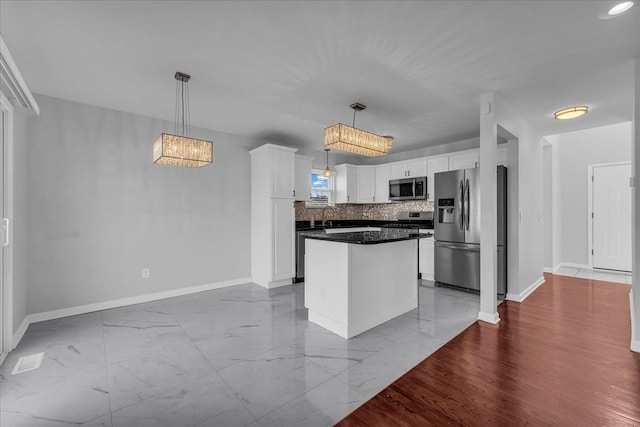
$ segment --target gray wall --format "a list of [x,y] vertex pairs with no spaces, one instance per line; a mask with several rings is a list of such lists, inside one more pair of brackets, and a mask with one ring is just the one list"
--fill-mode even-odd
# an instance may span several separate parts
[[559,223],[560,239],[560,247],[559,262],[588,265],[588,165],[611,162],[626,161],[631,161],[631,122],[624,123],[557,135],[547,138],[554,146],[553,151],[558,163],[558,178],[554,177],[554,191],[559,192],[560,214]]
[[[16,264],[29,263],[26,278],[28,285],[27,313],[35,313],[198,285],[250,277],[250,171],[248,150],[261,142],[203,129],[192,129],[192,136],[214,140],[214,163],[201,169],[192,169],[152,164],[152,143],[162,131],[173,131],[173,123],[43,96],[37,96],[42,114],[28,119],[26,151],[16,153],[16,164],[26,163],[26,174],[16,173],[17,188],[25,189],[25,199],[16,204],[26,212],[16,212],[16,218],[26,218],[26,252],[17,249]],[[151,268],[151,279],[141,279],[141,268]],[[22,280],[17,287],[24,287]]]

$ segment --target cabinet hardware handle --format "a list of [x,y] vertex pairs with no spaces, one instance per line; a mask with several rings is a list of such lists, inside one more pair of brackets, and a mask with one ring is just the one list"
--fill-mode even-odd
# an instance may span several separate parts
[[293,197],[295,197],[295,190],[293,190]]

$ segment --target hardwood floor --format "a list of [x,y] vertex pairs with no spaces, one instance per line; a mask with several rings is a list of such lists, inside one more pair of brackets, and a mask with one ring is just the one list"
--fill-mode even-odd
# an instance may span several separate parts
[[477,322],[337,424],[342,427],[359,426],[499,425],[504,426],[610,426],[627,425],[640,426],[640,354],[630,351],[629,285],[545,274],[546,282],[521,304],[507,301],[498,307],[501,320],[498,325]]

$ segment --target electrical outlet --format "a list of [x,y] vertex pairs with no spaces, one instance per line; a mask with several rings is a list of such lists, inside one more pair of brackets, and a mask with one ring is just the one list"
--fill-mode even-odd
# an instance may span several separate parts
[[142,278],[145,279],[151,278],[150,277],[150,269],[148,268],[143,268],[142,271]]

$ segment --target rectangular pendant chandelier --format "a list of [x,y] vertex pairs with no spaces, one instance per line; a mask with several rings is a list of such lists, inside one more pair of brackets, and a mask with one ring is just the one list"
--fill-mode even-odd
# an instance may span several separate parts
[[175,134],[162,133],[155,141],[153,145],[153,162],[157,164],[195,168],[199,168],[212,163],[213,157],[213,142],[190,137],[190,117],[188,83],[191,77],[190,75],[180,72],[176,72],[174,76],[176,84]]
[[211,163],[213,159],[213,143],[210,141],[163,133],[156,140],[153,145],[153,159],[154,163],[167,165],[199,168]]
[[337,124],[324,129],[324,146],[327,148],[336,149],[372,157],[386,155],[392,146],[393,138],[379,135],[361,130],[341,123]]

